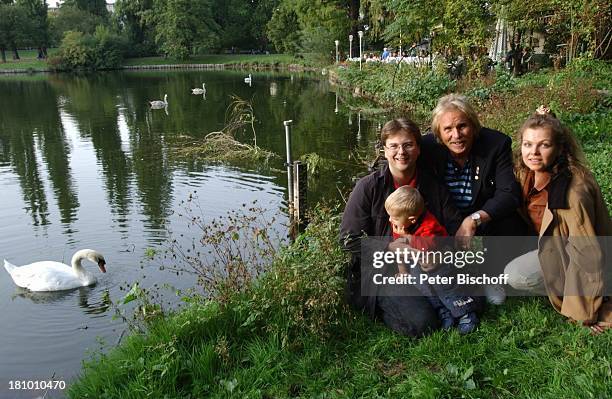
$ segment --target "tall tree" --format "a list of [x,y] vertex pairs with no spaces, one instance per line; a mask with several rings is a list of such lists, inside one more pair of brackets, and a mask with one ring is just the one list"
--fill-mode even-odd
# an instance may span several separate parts
[[17,4],[22,6],[25,10],[30,21],[30,30],[28,34],[31,45],[38,48],[38,58],[47,58],[47,47],[50,41],[50,37],[48,15],[48,7],[45,0],[17,0]]
[[278,4],[280,0],[253,0],[249,1],[241,0],[214,0],[214,18],[221,28],[220,35],[220,47],[227,48],[235,46],[243,48],[254,49],[262,49],[267,47],[266,25],[271,18],[274,10]]
[[266,26],[267,36],[278,52],[293,54],[297,54],[299,50],[300,40],[298,16],[294,9],[289,5],[289,7],[285,2],[275,9],[271,19]]
[[155,53],[155,31],[154,4],[153,0],[116,0],[113,16],[117,31],[124,33],[129,41],[132,45],[130,53],[131,56],[141,56],[150,55]]
[[[277,48],[298,48],[306,54],[317,54],[327,59],[331,57],[334,49],[334,40],[339,40],[347,36],[355,26],[355,21],[351,18],[355,17],[355,7],[357,3],[353,0],[282,0],[274,12],[272,19],[268,25],[268,36]],[[296,41],[289,42],[288,38],[297,37],[293,35],[283,38],[283,33],[287,33],[299,31]],[[297,26],[292,22],[297,18]]]
[[3,62],[6,62],[6,50],[13,50],[13,59],[19,59],[18,47],[26,44],[30,27],[30,21],[27,16],[27,12],[22,6],[4,1],[4,4],[0,4],[0,54]]
[[108,11],[106,7],[106,0],[65,0],[62,6],[76,7],[82,10],[106,19],[108,16]]
[[62,5],[57,13],[56,13],[50,17],[50,32],[51,42],[56,45],[59,45],[66,32],[71,31],[93,34],[97,26],[103,24],[104,20],[100,17],[89,12],[73,6]]
[[197,52],[217,47],[219,39],[218,35],[219,25],[213,20],[212,0],[155,0],[154,5],[156,25],[156,41],[165,55],[179,59],[184,59]]

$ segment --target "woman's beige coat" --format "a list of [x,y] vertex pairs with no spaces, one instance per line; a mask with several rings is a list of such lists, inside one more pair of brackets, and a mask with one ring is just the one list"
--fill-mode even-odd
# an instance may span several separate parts
[[612,223],[599,187],[592,176],[588,174],[584,177],[573,176],[568,173],[562,173],[550,182],[548,203],[543,218],[539,238],[538,254],[549,298],[556,311],[574,320],[590,322],[601,321],[612,321],[612,302],[603,303],[603,297],[608,294],[612,287],[604,288],[605,277],[610,275],[612,254],[607,254],[612,233]]

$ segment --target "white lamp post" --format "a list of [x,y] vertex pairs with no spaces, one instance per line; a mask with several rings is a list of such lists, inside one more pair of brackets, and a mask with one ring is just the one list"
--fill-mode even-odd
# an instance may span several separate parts
[[359,30],[361,31],[358,31],[359,41],[359,61],[360,71],[362,68],[362,45],[363,31]]
[[339,52],[338,46],[339,48],[339,40],[335,40],[334,43],[335,41],[336,55],[336,64],[338,64],[339,60],[339,54],[338,50]]
[[402,34],[401,29],[400,27],[399,36],[399,56],[401,59],[402,55]]
[[337,114],[339,112],[338,101],[338,93],[336,90],[335,97],[335,107],[334,112]]
[[349,36],[349,59],[352,59],[352,44],[353,36],[351,33]]

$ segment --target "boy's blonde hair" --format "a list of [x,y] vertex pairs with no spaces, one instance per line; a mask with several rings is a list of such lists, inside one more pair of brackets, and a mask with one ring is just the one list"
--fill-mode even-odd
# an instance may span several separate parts
[[409,186],[402,186],[395,190],[385,201],[385,209],[389,215],[394,215],[401,214],[407,217],[412,216],[419,216],[425,209],[424,199],[417,189]]

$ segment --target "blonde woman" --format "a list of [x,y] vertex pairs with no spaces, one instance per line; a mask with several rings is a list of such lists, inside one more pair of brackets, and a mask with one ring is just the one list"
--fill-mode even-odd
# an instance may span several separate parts
[[505,271],[508,275],[510,285],[518,289],[535,292],[544,288],[554,308],[571,321],[587,326],[595,333],[600,333],[612,326],[612,303],[606,295],[605,279],[609,273],[610,259],[606,257],[606,238],[612,234],[612,224],[599,186],[585,165],[581,149],[570,131],[546,107],[540,107],[537,112],[525,121],[517,135],[518,147],[515,164],[517,176],[522,187],[523,201],[522,213],[539,235],[538,249],[517,258],[508,264]]

